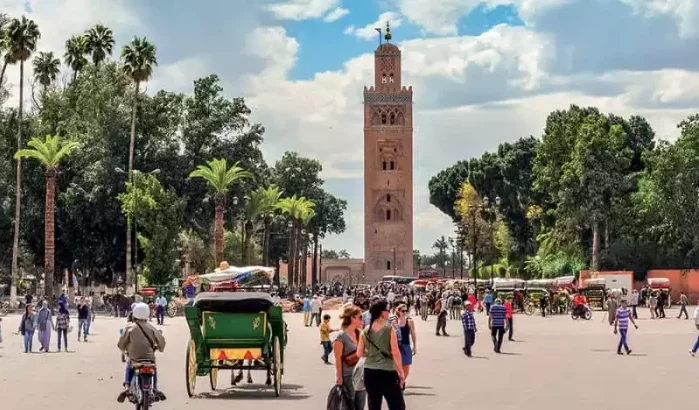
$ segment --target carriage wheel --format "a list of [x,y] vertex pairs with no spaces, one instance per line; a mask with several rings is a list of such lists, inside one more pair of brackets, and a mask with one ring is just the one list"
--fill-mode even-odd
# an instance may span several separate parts
[[528,304],[525,309],[525,313],[528,315],[532,315],[534,312],[534,306],[532,304]]
[[170,301],[167,306],[167,314],[169,318],[173,318],[176,316],[177,312],[177,306],[175,302],[174,301]]
[[279,337],[274,337],[273,347],[272,352],[273,355],[272,360],[273,383],[275,394],[278,398],[281,392],[282,376],[282,368],[283,364],[281,362],[281,346],[280,342]]
[[197,366],[198,368],[196,353],[196,347],[194,341],[190,340],[188,344],[187,352],[186,357],[186,378],[187,392],[189,397],[193,397],[195,392],[197,373]]
[[218,370],[220,369],[214,368],[212,368],[209,375],[211,390],[215,391],[217,386]]

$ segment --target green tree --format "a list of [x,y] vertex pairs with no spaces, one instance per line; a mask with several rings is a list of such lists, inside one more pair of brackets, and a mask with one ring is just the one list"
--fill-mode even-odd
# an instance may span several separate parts
[[160,285],[169,282],[176,276],[178,251],[177,247],[185,206],[185,201],[179,198],[173,190],[166,190],[154,174],[134,172],[134,183],[127,183],[127,191],[119,196],[123,211],[137,222],[137,237],[145,256],[143,260],[144,267],[143,271],[147,276],[148,283],[152,285]]
[[[37,43],[41,35],[38,28],[34,21],[22,16],[22,19],[13,19],[8,25],[5,33],[6,49],[6,58],[13,64],[19,62],[20,68],[20,77],[19,98],[17,140],[17,150],[21,149],[22,145],[22,140],[24,73],[24,63],[32,54],[36,49]],[[14,300],[16,293],[16,283],[18,276],[18,264],[21,208],[21,183],[22,179],[21,172],[21,157],[17,157],[16,178],[16,200],[15,207],[13,253],[12,262],[12,279],[11,298]]]
[[448,248],[448,244],[444,236],[440,237],[432,246],[432,248],[438,250],[439,258],[440,265],[443,271],[443,276],[446,276],[446,249]]
[[214,252],[216,265],[223,260],[224,249],[223,226],[223,216],[225,208],[225,198],[232,184],[241,179],[251,177],[250,173],[239,167],[237,163],[229,167],[225,159],[214,159],[208,162],[206,166],[200,165],[193,171],[189,174],[189,178],[203,178],[214,192],[215,211],[214,232]]
[[60,60],[54,56],[53,52],[41,52],[33,59],[34,74],[34,78],[42,85],[44,93],[52,83],[56,81],[57,76],[60,72]]
[[55,232],[54,213],[58,166],[79,144],[71,141],[63,141],[57,136],[46,135],[43,139],[36,137],[31,139],[27,144],[32,148],[18,150],[15,155],[15,159],[30,158],[37,160],[45,168],[46,188],[44,220],[44,259],[45,257],[44,268],[46,276],[45,287],[45,293],[49,298],[53,296],[53,291],[55,280]]
[[[135,85],[132,106],[132,113],[128,164],[129,182],[133,182],[135,143],[136,120],[138,96],[141,82],[148,81],[152,74],[153,68],[157,65],[156,48],[144,36],[143,38],[135,37],[130,44],[124,46],[122,51],[123,69],[126,74],[131,77]],[[126,285],[130,287],[133,283],[133,275],[131,263],[131,223],[127,218],[126,250]]]
[[301,276],[300,272],[304,272],[304,282],[305,280],[305,271],[301,271],[301,265],[302,256],[305,256],[305,252],[301,256],[301,250],[303,249],[302,236],[302,232],[315,214],[315,204],[304,197],[298,197],[296,195],[280,199],[279,208],[287,217],[291,225],[291,234],[289,237],[289,252],[288,259],[289,283],[293,290],[301,285]]
[[106,57],[111,55],[114,44],[114,40],[112,30],[100,24],[98,24],[88,30],[84,35],[86,42],[86,53],[92,56],[93,63],[97,66],[104,61]]

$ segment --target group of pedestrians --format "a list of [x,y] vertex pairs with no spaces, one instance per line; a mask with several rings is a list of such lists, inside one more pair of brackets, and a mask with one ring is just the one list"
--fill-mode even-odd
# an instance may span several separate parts
[[[501,353],[502,346],[505,333],[508,332],[508,341],[514,341],[513,324],[514,320],[513,309],[513,297],[507,297],[504,303],[500,298],[493,299],[492,305],[486,303],[486,310],[488,318],[488,325],[493,345],[493,350],[497,353]],[[472,357],[472,349],[475,343],[477,327],[474,315],[474,304],[468,300],[464,302],[465,310],[461,317],[462,326],[464,335],[464,346],[463,351],[466,356]]]
[[[63,294],[58,303],[58,309],[55,313],[45,300],[41,302],[41,306],[35,311],[31,303],[25,304],[25,311],[20,321],[18,332],[23,336],[25,353],[31,353],[33,349],[33,341],[35,332],[40,345],[39,352],[49,352],[52,331],[57,332],[57,348],[58,352],[68,350],[68,334],[72,328],[70,321],[70,313],[67,307],[67,299]],[[82,340],[86,342],[93,317],[90,304],[82,297],[77,308],[78,318],[78,341]]]

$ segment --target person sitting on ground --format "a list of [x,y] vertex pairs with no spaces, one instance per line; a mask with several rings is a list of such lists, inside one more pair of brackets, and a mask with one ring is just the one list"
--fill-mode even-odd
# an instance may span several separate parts
[[[148,322],[150,315],[150,309],[148,305],[141,302],[134,305],[132,311],[132,322],[128,324],[120,338],[117,345],[120,351],[125,351],[129,359],[127,362],[124,384],[124,390],[118,396],[117,401],[121,403],[129,396],[129,388],[133,375],[132,363],[137,363],[146,362],[155,364],[155,350],[163,352],[165,347],[165,339],[160,331],[158,330]],[[156,398],[162,401],[166,399],[165,395],[157,389],[157,372],[154,378],[154,391]]]

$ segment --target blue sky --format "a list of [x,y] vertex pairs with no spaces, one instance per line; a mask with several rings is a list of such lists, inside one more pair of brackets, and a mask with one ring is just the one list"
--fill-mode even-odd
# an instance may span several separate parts
[[[624,116],[645,115],[661,138],[675,139],[677,122],[696,111],[699,104],[699,0],[213,0],[202,2],[187,0],[0,0],[0,10],[14,16],[27,13],[39,26],[43,34],[38,49],[63,54],[64,40],[100,22],[114,29],[118,49],[135,35],[146,36],[157,45],[159,64],[147,86],[147,93],[161,89],[191,93],[193,80],[214,73],[219,74],[226,96],[244,96],[253,111],[252,119],[266,127],[263,151],[271,164],[289,149],[322,161],[327,189],[348,201],[347,232],[326,239],[325,248],[346,249],[357,258],[363,255],[362,124],[362,89],[373,81],[372,54],[378,42],[373,28],[390,19],[394,41],[403,51],[404,84],[414,86],[414,193],[414,247],[428,253],[436,237],[452,234],[451,221],[429,204],[427,185],[430,177],[459,160],[478,156],[504,142],[531,135],[540,136],[548,112],[574,104],[589,105]],[[17,87],[15,77],[9,86]]]

